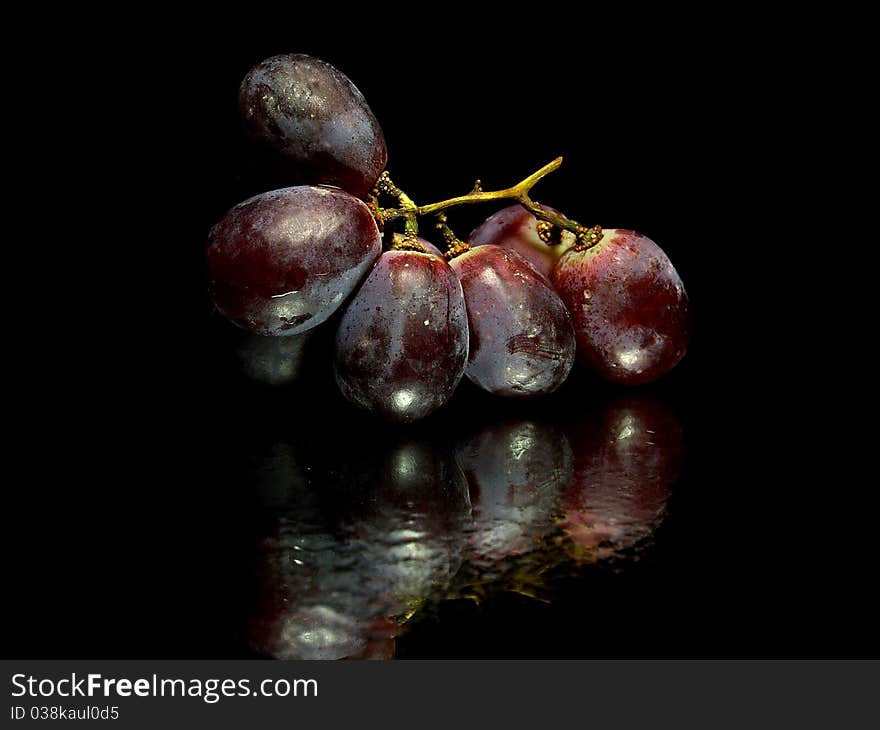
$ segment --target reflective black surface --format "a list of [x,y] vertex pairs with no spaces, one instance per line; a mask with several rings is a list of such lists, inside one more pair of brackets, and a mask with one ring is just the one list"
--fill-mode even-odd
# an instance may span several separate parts
[[[215,322],[216,388],[223,390],[227,413],[217,413],[218,441],[211,444],[205,461],[216,468],[224,484],[235,485],[253,544],[244,561],[250,594],[240,601],[244,651],[276,658],[349,658],[492,653],[488,646],[420,648],[420,642],[461,624],[490,620],[511,630],[533,610],[567,611],[573,594],[587,595],[604,580],[628,580],[629,572],[656,558],[656,538],[682,474],[686,441],[674,389],[617,390],[579,372],[557,396],[529,402],[499,400],[466,385],[436,417],[403,427],[385,423],[342,402],[323,368],[310,369],[293,343],[269,357],[263,341]],[[332,343],[319,332],[306,341],[312,364],[328,360]],[[283,384],[266,385],[266,371],[291,375]],[[299,404],[328,403],[324,412],[300,413]],[[544,645],[546,655],[567,654],[571,647]],[[448,619],[450,611],[475,615],[469,619]]]
[[[229,460],[229,475],[239,474],[260,523],[256,548],[256,593],[249,631],[250,646],[258,653],[279,658],[335,658],[394,654],[394,639],[405,642],[409,625],[437,622],[436,613],[459,601],[477,606],[507,593],[552,604],[560,585],[589,578],[584,566],[603,566],[618,572],[644,555],[666,513],[666,504],[679,473],[683,447],[681,427],[672,407],[650,394],[608,395],[575,412],[510,414],[487,411],[458,425],[454,416],[414,431],[386,428],[360,420],[346,426],[346,418],[326,427],[300,429],[283,422],[245,450],[236,449]],[[277,405],[297,403],[294,392],[280,392]]]

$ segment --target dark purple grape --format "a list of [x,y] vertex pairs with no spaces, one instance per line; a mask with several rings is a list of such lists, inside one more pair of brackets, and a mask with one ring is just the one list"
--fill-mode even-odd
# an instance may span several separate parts
[[493,561],[532,550],[538,538],[550,532],[554,528],[553,514],[559,494],[570,486],[572,478],[572,452],[565,434],[553,425],[532,421],[516,421],[489,426],[458,448],[457,456],[470,486],[475,522],[470,540],[471,558],[476,561]]
[[[560,231],[560,243],[553,246],[548,245],[539,237],[537,229],[538,220],[522,206],[518,204],[503,209],[489,217],[473,231],[468,239],[468,243],[473,247],[488,244],[492,244],[515,250],[525,258],[542,274],[549,278],[551,270],[559,258],[575,241],[574,235],[567,231]],[[554,208],[543,206],[549,211],[559,213]]]
[[289,54],[271,57],[254,66],[244,79],[239,92],[239,108],[247,130],[253,138],[280,153],[289,163],[289,183],[335,184],[361,198],[370,191],[386,164],[387,152],[382,130],[360,92],[346,76],[324,61],[306,55]]
[[577,360],[610,381],[626,384],[640,384],[654,380],[675,366],[685,354],[689,333],[689,303],[681,280],[665,253],[651,240],[636,232],[620,229],[608,229],[599,243],[584,251],[569,250],[554,267],[551,279],[571,314],[577,340]]
[[564,305],[547,281],[517,252],[494,245],[483,245],[452,258],[450,264],[461,281],[467,306],[470,335],[470,353],[466,373],[470,380],[491,393],[504,396],[533,396],[552,392],[564,382],[574,364],[575,342],[571,321]]
[[327,188],[303,186],[263,193],[234,207],[211,231],[208,249],[208,260],[213,300],[219,311],[238,326],[260,335],[293,335],[310,329],[326,320],[352,291],[381,251],[380,235],[371,212],[363,202],[343,191]]
[[468,355],[468,325],[461,285],[446,261],[431,254],[394,250],[383,253],[345,312],[337,332],[335,367],[337,383],[345,396],[354,403],[392,420],[411,421],[424,417],[441,406],[450,398],[463,374]]
[[572,556],[580,561],[589,562],[618,556],[651,536],[664,517],[672,483],[678,478],[682,463],[683,442],[681,426],[674,412],[662,402],[646,398],[628,398],[606,403],[585,415],[570,434],[574,451],[574,480],[564,496],[561,526],[569,538]]

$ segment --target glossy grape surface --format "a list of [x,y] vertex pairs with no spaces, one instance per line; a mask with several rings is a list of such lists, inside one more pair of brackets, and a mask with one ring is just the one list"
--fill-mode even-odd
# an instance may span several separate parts
[[[565,251],[576,241],[574,235],[567,231],[561,231],[561,244],[550,246],[540,239],[537,230],[538,220],[519,204],[505,208],[490,216],[471,233],[468,241],[471,246],[478,246],[492,244],[515,250],[530,262],[540,273],[549,278],[552,268]],[[549,206],[544,206],[548,211],[559,212]]]
[[410,251],[387,251],[380,258],[343,315],[337,334],[335,360],[336,379],[343,394],[354,403],[391,420],[412,421],[424,417],[441,406],[450,398],[463,374],[468,355],[468,335],[467,318],[461,284],[447,263],[434,255]]
[[470,335],[470,352],[466,374],[475,384],[496,395],[519,397],[535,396],[552,392],[566,379],[574,362],[575,342],[571,321],[565,306],[546,280],[518,252],[495,245],[485,245],[472,249],[450,260],[450,264],[461,281],[467,306]]
[[212,298],[219,311],[238,326],[260,335],[291,335],[306,331],[326,320],[352,291],[381,251],[380,235],[372,215],[366,205],[351,195],[337,189],[303,186],[263,193],[236,206],[210,231],[208,260]]
[[589,562],[616,557],[651,536],[665,515],[671,486],[679,476],[683,459],[683,436],[679,421],[670,407],[659,401],[648,398],[630,398],[603,404],[578,422],[570,435],[574,452],[574,479],[563,500],[564,514],[561,525],[571,540],[572,556],[581,561]]
[[271,57],[254,66],[244,79],[239,92],[239,107],[246,129],[252,137],[279,152],[289,163],[289,175],[291,183],[320,183],[336,185],[359,197],[367,195],[387,162],[386,146],[382,130],[360,92],[346,76],[324,61],[305,55],[289,54]]
[[665,253],[651,240],[636,232],[620,229],[606,229],[602,240],[596,246],[581,252],[570,250],[562,256],[552,271],[551,280],[571,314],[577,340],[577,359],[609,381],[634,385],[652,381],[674,367],[685,354],[689,333],[689,303],[681,280]]

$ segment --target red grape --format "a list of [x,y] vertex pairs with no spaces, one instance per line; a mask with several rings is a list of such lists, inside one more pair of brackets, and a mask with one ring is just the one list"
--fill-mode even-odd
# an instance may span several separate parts
[[[549,279],[552,268],[556,262],[575,240],[574,234],[567,231],[560,231],[561,241],[559,245],[549,246],[539,237],[537,229],[538,220],[522,206],[518,204],[503,209],[489,217],[471,233],[468,242],[471,246],[493,244],[515,250],[525,258],[541,273]],[[556,213],[559,212],[548,206],[543,206],[547,210]]]
[[208,260],[213,300],[219,311],[240,327],[262,335],[293,335],[310,329],[326,320],[352,291],[381,251],[380,235],[371,212],[363,202],[343,191],[327,188],[304,186],[283,189],[261,194],[234,207],[211,231],[208,250]]
[[463,374],[468,355],[468,325],[461,285],[449,265],[435,255],[406,250],[391,251],[382,255],[344,313],[336,337],[336,378],[342,392],[352,402],[392,420],[411,421],[424,417],[442,405],[450,398]]
[[689,310],[688,299],[680,278],[664,252],[650,239],[636,232],[620,229],[608,229],[599,243],[584,251],[569,250],[559,260],[551,274],[553,284],[571,313],[577,340],[577,359],[610,381],[626,384],[639,384],[652,381],[675,366],[685,354],[689,332]]
[[289,54],[271,57],[253,67],[243,81],[239,94],[239,107],[246,129],[252,137],[279,152],[289,163],[289,181],[293,183],[322,183],[335,185],[363,198],[370,190],[385,166],[387,159],[386,145],[381,128],[360,92],[345,75],[326,62],[306,55]]
[[493,394],[507,396],[532,396],[552,392],[566,379],[574,362],[575,342],[571,321],[565,306],[546,280],[518,252],[493,245],[483,245],[452,258],[450,264],[461,281],[467,307],[470,336],[470,353],[466,373],[470,380]]

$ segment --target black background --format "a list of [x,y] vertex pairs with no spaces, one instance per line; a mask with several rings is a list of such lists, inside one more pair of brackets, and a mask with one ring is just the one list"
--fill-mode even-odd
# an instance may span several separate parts
[[[278,19],[265,15],[236,19],[224,33],[175,21],[126,26],[96,42],[78,35],[71,48],[41,47],[46,67],[16,108],[31,116],[45,155],[33,164],[31,247],[37,259],[25,327],[38,345],[23,349],[27,378],[8,384],[29,400],[21,416],[21,465],[7,479],[11,547],[5,604],[10,613],[7,655],[22,657],[248,657],[242,634],[251,532],[247,494],[215,462],[241,433],[355,417],[324,390],[298,392],[287,400],[247,389],[230,376],[221,326],[204,293],[203,256],[206,231],[232,204],[275,185],[242,136],[235,107],[238,83],[251,65],[278,52],[306,52],[330,61],[358,85],[384,128],[393,178],[421,203],[465,192],[478,176],[486,189],[507,186],[561,153],[565,165],[536,188],[533,195],[588,224],[639,229],[666,249],[686,284],[695,316],[688,358],[655,390],[675,403],[685,423],[689,459],[651,562],[627,575],[598,575],[590,590],[553,607],[501,601],[481,614],[453,614],[399,643],[405,656],[865,656],[878,654],[873,559],[855,525],[863,486],[843,467],[828,474],[819,462],[830,441],[810,437],[832,428],[818,416],[819,384],[799,380],[812,349],[800,339],[790,291],[792,271],[781,273],[770,252],[793,244],[776,226],[790,206],[787,126],[775,118],[793,85],[803,82],[796,64],[766,62],[770,38],[728,27],[729,18],[701,18],[695,34],[672,18],[570,20],[550,12],[486,18],[449,12],[426,21],[392,22],[394,11],[379,9],[362,16]],[[455,415],[493,406],[465,387],[452,405]],[[454,213],[450,221],[463,234],[491,211],[481,208]],[[597,385],[582,377],[564,393],[568,405]],[[35,99],[62,115],[43,130]]]

